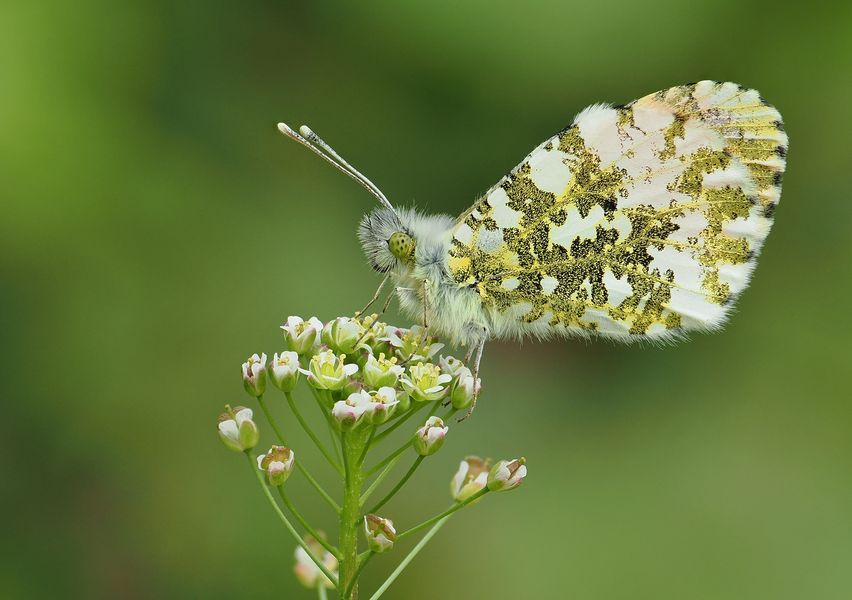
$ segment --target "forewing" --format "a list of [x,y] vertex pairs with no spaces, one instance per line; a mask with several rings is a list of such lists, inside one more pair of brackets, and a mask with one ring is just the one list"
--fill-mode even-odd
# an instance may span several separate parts
[[520,322],[522,330],[539,336],[555,332],[596,333],[617,338],[669,336],[694,329],[713,329],[721,325],[735,298],[747,285],[779,198],[788,142],[777,110],[763,101],[757,92],[734,84],[705,81],[652,94],[623,107],[591,106],[578,115],[573,124],[542,144],[460,218],[454,228],[448,267],[457,284],[475,288],[497,321]]

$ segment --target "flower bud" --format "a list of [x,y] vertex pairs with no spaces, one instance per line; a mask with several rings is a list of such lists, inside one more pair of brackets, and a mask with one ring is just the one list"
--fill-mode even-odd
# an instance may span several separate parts
[[322,331],[321,336],[322,343],[339,353],[350,355],[354,353],[365,330],[358,321],[345,317],[338,317],[325,325]]
[[488,476],[488,488],[492,491],[507,491],[519,486],[525,478],[527,473],[527,469],[525,465],[525,458],[522,457],[511,461],[501,460],[492,468]]
[[411,398],[407,391],[401,391],[397,393],[397,399],[398,403],[396,407],[395,411],[407,412],[411,405]]
[[255,397],[259,397],[264,393],[266,385],[266,370],[267,355],[263,352],[259,357],[256,353],[248,358],[246,362],[242,364],[242,375],[245,389],[248,394]]
[[266,473],[268,483],[272,486],[278,486],[283,484],[289,477],[293,470],[295,463],[295,453],[289,448],[282,446],[273,445],[265,455],[259,455],[257,458],[259,469]]
[[295,387],[298,381],[300,373],[298,353],[291,351],[280,353],[275,353],[268,367],[268,373],[269,377],[276,386],[284,392],[291,392]]
[[490,462],[479,457],[475,456],[468,456],[460,463],[459,468],[452,480],[450,487],[452,497],[458,502],[462,502],[486,487],[488,480],[488,475],[490,467]]
[[338,423],[341,430],[346,431],[350,430],[356,426],[370,407],[372,403],[372,399],[369,393],[362,391],[350,394],[346,400],[342,400],[335,403],[332,409],[332,415]]
[[365,536],[369,550],[376,553],[382,553],[391,550],[394,544],[396,537],[396,532],[393,523],[390,519],[383,518],[373,514],[369,514],[364,517],[364,530]]
[[428,456],[437,452],[444,443],[444,439],[448,431],[448,427],[444,427],[444,422],[438,417],[434,416],[430,416],[423,427],[416,432],[413,443],[416,450],[421,456]]
[[315,317],[311,317],[307,322],[296,316],[289,316],[286,324],[280,327],[284,333],[284,337],[289,349],[300,355],[309,354],[318,342],[319,338],[319,334],[323,328],[323,324]]
[[468,367],[462,367],[458,372],[452,387],[451,396],[452,406],[456,409],[462,409],[468,407],[476,396],[478,395],[481,388],[481,378],[474,379],[473,375]]
[[403,387],[415,401],[434,401],[443,397],[448,389],[446,385],[453,377],[447,374],[442,374],[439,367],[431,363],[420,363],[409,367],[407,376],[403,376],[400,380]]
[[397,358],[393,357],[386,359],[384,353],[380,353],[378,359],[372,355],[368,356],[367,361],[363,369],[363,378],[365,383],[369,386],[375,389],[386,386],[391,387],[396,386],[399,376],[404,372],[404,368],[397,364]]
[[380,424],[386,422],[392,415],[399,403],[395,389],[391,387],[382,387],[376,391],[369,394],[371,401],[366,413],[367,421],[372,424]]
[[340,390],[348,384],[348,377],[358,371],[358,364],[345,364],[345,355],[335,356],[332,350],[327,350],[316,354],[311,358],[308,370],[300,369],[308,378],[309,383],[317,389]]
[[[295,551],[296,563],[294,567],[294,573],[301,584],[307,588],[316,590],[321,580],[325,588],[333,588],[334,584],[318,567],[302,547],[298,546]],[[304,539],[306,544],[314,555],[319,558],[325,567],[337,577],[338,560],[329,552],[312,536],[306,535]]]
[[442,373],[448,374],[455,378],[461,369],[465,368],[464,362],[452,356],[440,356],[439,363]]
[[226,412],[220,415],[218,419],[218,430],[220,438],[227,448],[239,452],[243,452],[252,448],[256,445],[259,439],[259,430],[252,419],[253,413],[251,409],[239,406],[233,409],[226,405]]

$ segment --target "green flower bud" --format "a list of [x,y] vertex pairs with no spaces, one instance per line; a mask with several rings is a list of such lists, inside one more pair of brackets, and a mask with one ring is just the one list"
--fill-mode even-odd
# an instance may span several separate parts
[[365,330],[358,321],[347,317],[339,317],[326,324],[322,331],[321,337],[322,343],[339,353],[350,355],[354,354],[357,347],[361,345],[359,342],[364,334]]
[[371,397],[368,392],[362,391],[350,394],[346,400],[342,400],[335,403],[332,409],[332,416],[336,421],[342,431],[347,431],[352,429],[359,424],[372,403]]
[[312,317],[307,321],[302,320],[299,316],[289,316],[286,324],[280,327],[284,334],[289,350],[293,351],[300,355],[305,355],[310,353],[319,340],[319,335],[323,328],[323,324],[316,317]]
[[285,392],[289,392],[294,389],[298,381],[300,375],[299,358],[297,353],[293,351],[287,352],[275,353],[268,367],[268,374],[273,383],[280,389]]
[[295,453],[290,449],[286,447],[273,445],[267,453],[257,457],[258,465],[259,469],[266,473],[268,483],[272,486],[278,486],[283,484],[289,477],[293,470],[295,463]]
[[220,438],[227,448],[239,452],[243,452],[252,448],[256,445],[259,439],[259,430],[252,419],[253,413],[251,409],[239,406],[233,409],[226,405],[226,412],[219,416],[218,423],[218,430]]
[[476,456],[467,456],[460,464],[458,469],[451,482],[450,488],[453,499],[461,503],[487,486],[490,465],[490,461],[486,460]]
[[430,416],[422,427],[415,433],[413,444],[416,451],[423,456],[428,456],[437,452],[444,443],[444,439],[448,431],[448,427],[444,427],[444,422],[438,417],[434,416]]
[[465,368],[464,362],[452,356],[440,356],[439,363],[442,373],[448,374],[454,377],[457,376],[461,369]]
[[527,471],[525,464],[525,458],[522,457],[511,461],[501,460],[492,468],[488,476],[488,488],[492,491],[507,491],[518,487],[526,477]]
[[266,386],[266,370],[267,355],[264,353],[259,356],[256,353],[248,358],[246,362],[242,364],[242,375],[245,389],[248,394],[254,397],[259,397],[264,393]]
[[452,406],[456,409],[460,409],[467,408],[479,393],[481,388],[481,379],[474,378],[470,370],[466,367],[462,367],[458,372],[452,386],[451,396]]
[[390,519],[383,518],[373,514],[369,514],[364,517],[364,532],[368,547],[372,551],[376,553],[382,553],[391,550],[394,544],[396,537],[396,532],[393,523]]
[[397,399],[397,394],[395,389],[391,387],[385,386],[369,394],[371,401],[366,412],[366,418],[369,423],[376,425],[386,422],[393,414],[399,402]]

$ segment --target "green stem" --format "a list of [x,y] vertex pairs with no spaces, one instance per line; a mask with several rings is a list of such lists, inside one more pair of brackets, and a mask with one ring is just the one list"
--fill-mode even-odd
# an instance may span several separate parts
[[321,486],[297,460],[296,466],[331,508],[339,515],[341,508],[337,503]]
[[257,396],[257,400],[267,420],[270,424],[274,432],[282,445],[287,445],[284,440],[284,437],[276,422],[263,399],[263,395]]
[[418,403],[418,405],[410,410],[398,420],[372,439],[371,445],[374,446],[380,442],[399,427],[412,417],[413,415],[421,410],[429,404],[427,403]]
[[385,468],[371,484],[368,488],[362,495],[360,501],[362,506],[370,496],[386,477],[401,458],[403,454],[399,454],[390,461]]
[[410,439],[408,441],[375,466],[371,468],[366,472],[366,476],[369,476],[381,469],[387,464],[394,460],[398,456],[404,452],[411,447],[412,443]]
[[402,478],[390,492],[369,511],[370,513],[374,513],[388,502],[403,486],[413,474],[425,458],[422,454],[418,456],[412,465]]
[[[299,461],[296,461],[296,467],[304,476],[326,502],[337,514],[341,511],[340,507],[322,487],[317,481]],[[268,409],[260,396],[258,399],[260,405],[265,415],[281,445],[287,446],[285,439]]]
[[327,600],[327,594],[323,580],[319,580],[317,588],[318,592],[318,599],[321,600]]
[[452,408],[446,412],[441,418],[444,421],[446,421],[456,413],[460,409]]
[[316,531],[310,525],[298,511],[295,506],[285,493],[282,485],[277,487],[278,493],[285,505],[297,520],[310,535],[316,539],[318,543],[339,560],[340,556],[339,552],[334,546],[329,543]]
[[341,438],[344,461],[345,484],[342,510],[340,514],[339,539],[338,546],[341,554],[340,565],[340,589],[344,591],[341,598],[347,600],[357,597],[357,586],[356,575],[358,564],[358,530],[361,522],[360,507],[360,498],[364,477],[360,464],[358,460],[363,450],[368,433],[368,429],[356,427],[355,429],[341,434]]
[[374,554],[375,553],[369,550],[363,558],[359,558],[357,567],[352,581],[347,588],[344,593],[343,597],[345,598],[351,591],[352,586],[356,583],[362,571]]
[[473,502],[490,491],[487,487],[486,487],[468,498],[464,501],[456,504],[440,514],[409,529],[397,535],[396,540],[398,541],[449,516]]
[[326,420],[328,432],[337,456],[339,456],[342,462],[342,446],[338,437],[338,433],[335,426],[336,424],[329,409],[324,407],[329,405],[333,406],[334,402],[331,391],[323,390],[323,394],[325,397],[325,402],[317,402]]
[[378,600],[381,596],[398,577],[407,566],[438,531],[449,518],[448,515],[436,523],[433,527],[417,544],[392,573],[377,591],[371,596],[370,600]]
[[370,434],[365,444],[364,449],[359,459],[359,463],[363,463],[365,459],[373,439],[376,433],[376,426],[370,426]]
[[255,474],[258,481],[264,493],[278,516],[288,531],[296,541],[305,551],[311,559],[323,573],[327,577],[332,581],[335,587],[339,588],[338,579],[310,549],[295,529],[274,499],[267,485],[262,472],[257,467],[256,460],[252,455],[250,451],[246,451],[245,454],[248,460],[250,468]]
[[343,470],[337,462],[321,443],[316,435],[302,416],[296,405],[290,392],[286,392],[285,394],[290,407],[300,424],[329,463],[338,473],[342,478],[343,474]]

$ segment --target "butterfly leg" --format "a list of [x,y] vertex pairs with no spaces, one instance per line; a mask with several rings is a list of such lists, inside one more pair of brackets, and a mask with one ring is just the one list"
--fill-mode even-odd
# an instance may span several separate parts
[[[427,317],[428,305],[429,279],[423,279],[422,297],[423,317],[422,325],[423,333],[417,347],[419,351],[428,341],[428,321]],[[406,365],[413,357],[415,353],[411,353],[413,354],[399,364],[401,366]],[[397,290],[418,291],[417,289],[411,288],[397,288]]]
[[355,316],[358,317],[362,316],[371,305],[378,299],[383,288],[390,276],[388,273],[382,280],[379,286],[374,294],[372,298],[360,311],[356,312]]
[[474,396],[470,407],[466,414],[459,418],[457,422],[461,422],[470,417],[474,410],[477,402],[480,391],[480,387],[475,384],[479,379],[480,366],[485,344],[488,338],[488,329],[479,325],[480,330],[476,338],[476,342],[470,345],[470,350],[465,360],[466,364],[470,364],[470,357],[474,356],[472,375],[474,379]]
[[[380,319],[386,312],[395,292],[391,291],[386,300],[381,310],[377,315],[374,321],[364,332],[356,342],[355,347],[362,342],[372,330],[374,326],[378,323]],[[386,276],[383,280],[376,292],[372,300],[360,312],[355,314],[359,316],[377,299],[383,287],[389,276]]]

